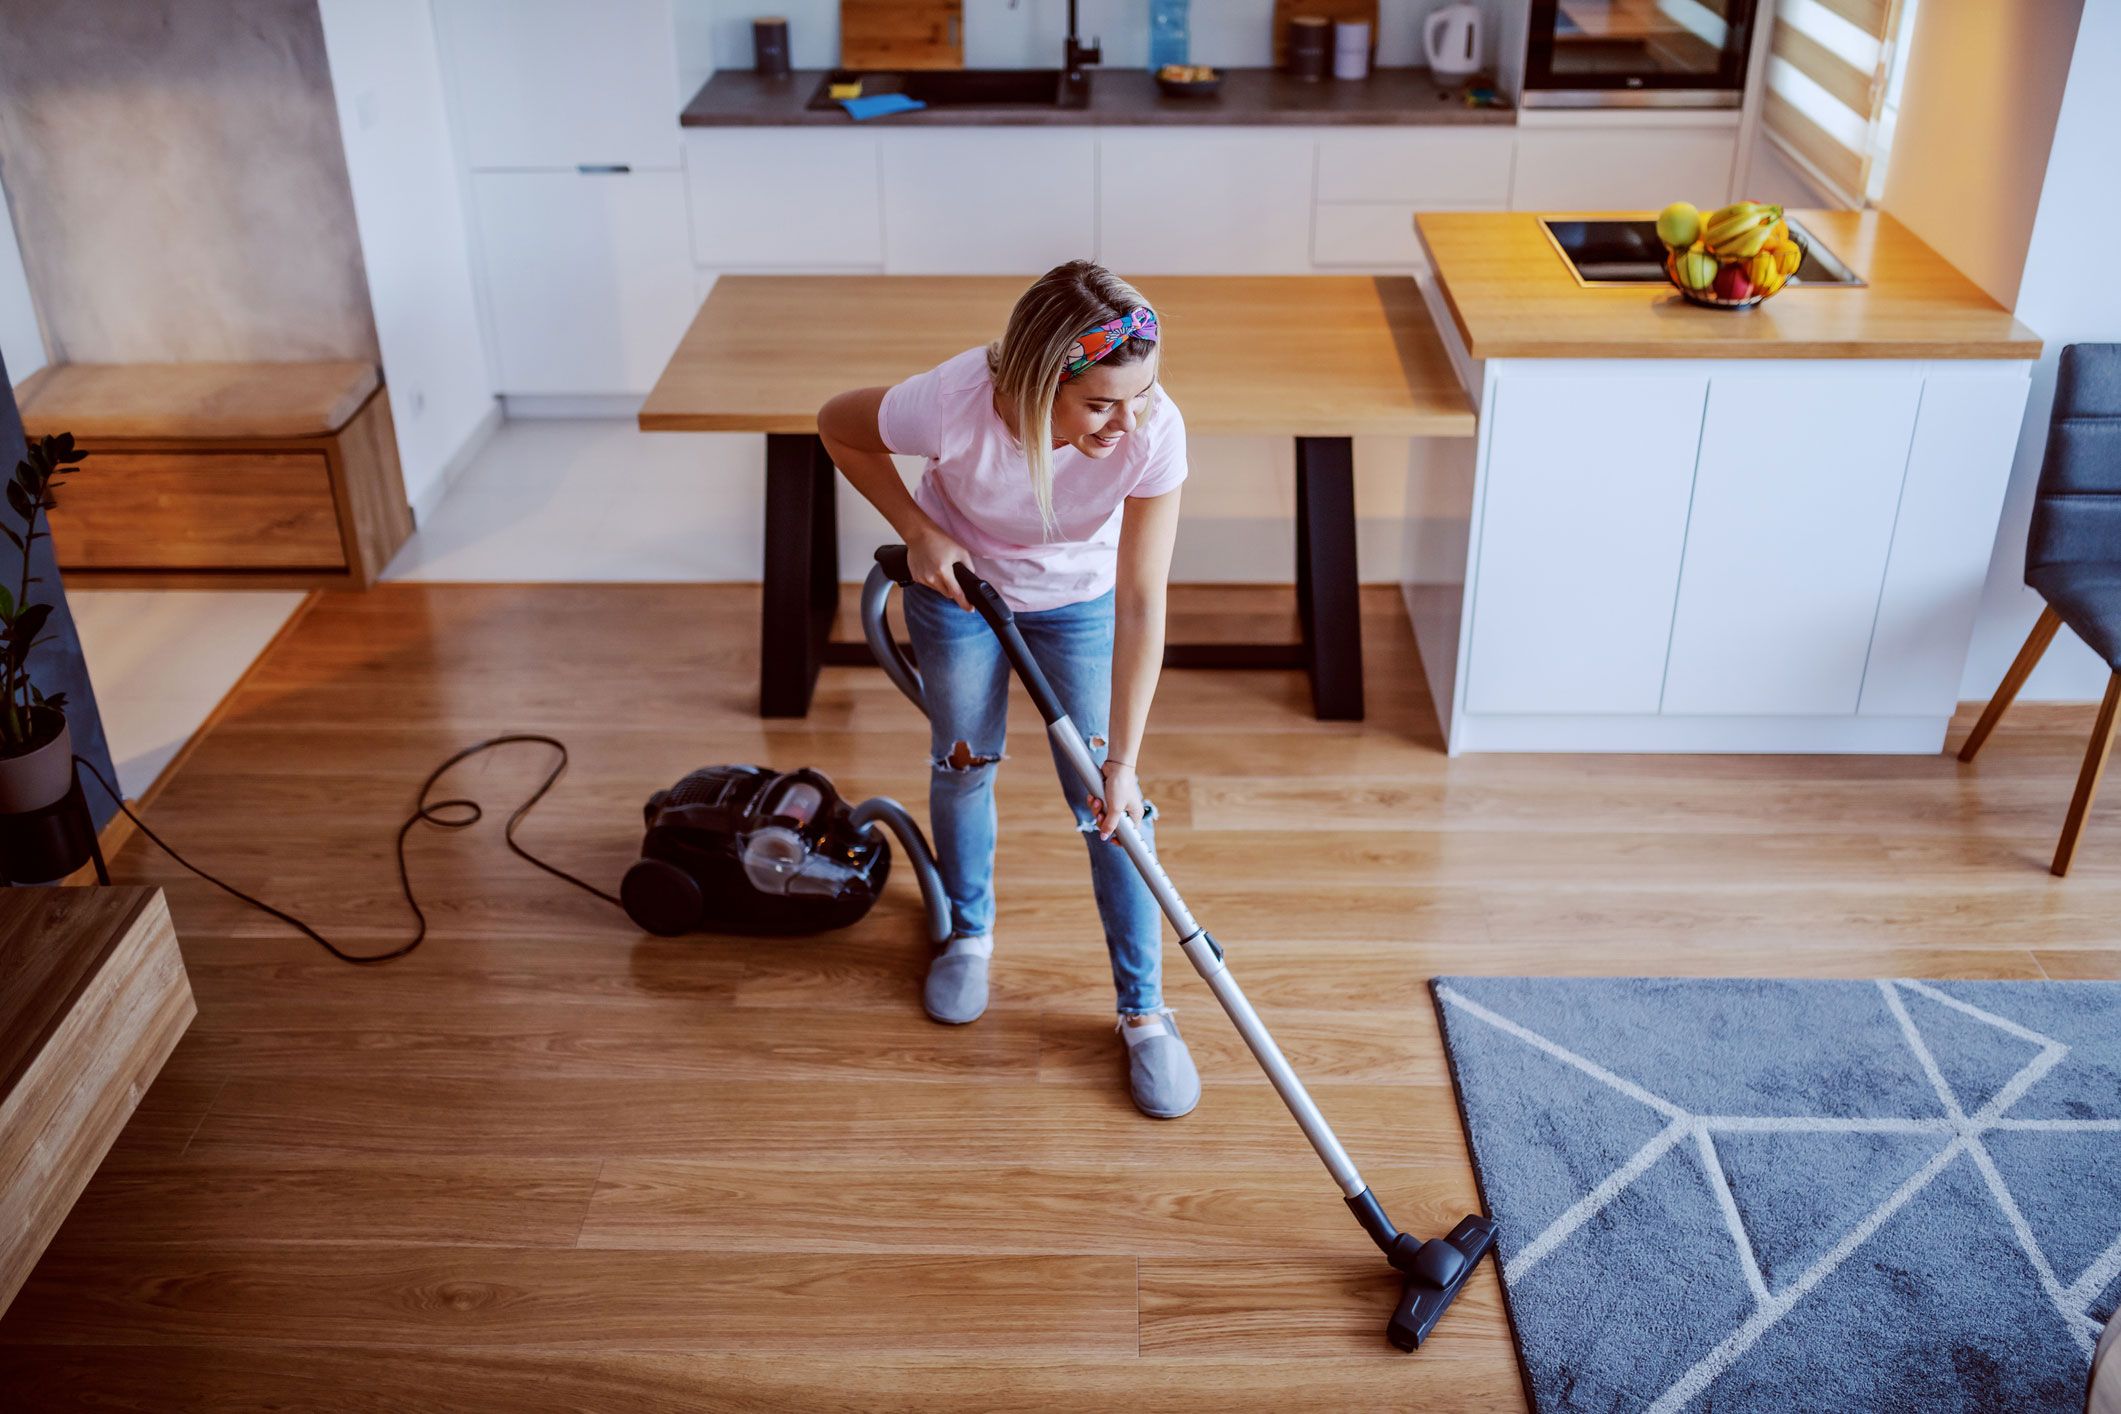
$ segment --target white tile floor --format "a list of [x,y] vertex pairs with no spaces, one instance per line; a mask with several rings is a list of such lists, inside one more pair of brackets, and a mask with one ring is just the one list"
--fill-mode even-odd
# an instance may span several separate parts
[[466,469],[436,512],[386,569],[386,579],[432,581],[726,581],[759,578],[759,532],[763,517],[764,438],[756,435],[644,433],[625,420],[528,420],[505,423]]
[[[390,564],[385,579],[435,581],[723,581],[759,578],[759,528],[763,517],[762,436],[643,434],[627,420],[539,421],[505,423],[464,472],[441,506]],[[68,593],[124,793],[138,799],[224,697],[304,598],[299,591],[72,590]]]
[[77,625],[97,704],[124,794],[137,799],[231,689],[305,597],[303,593],[279,591],[68,590],[67,599]]

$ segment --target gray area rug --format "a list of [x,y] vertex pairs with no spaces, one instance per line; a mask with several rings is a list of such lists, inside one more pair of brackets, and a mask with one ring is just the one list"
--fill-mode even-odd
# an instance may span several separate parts
[[2093,1342],[2121,1296],[2121,983],[1443,978],[1432,985],[1484,1202],[1497,1221],[1506,1297],[1529,1389],[1539,1410],[2082,1411]]

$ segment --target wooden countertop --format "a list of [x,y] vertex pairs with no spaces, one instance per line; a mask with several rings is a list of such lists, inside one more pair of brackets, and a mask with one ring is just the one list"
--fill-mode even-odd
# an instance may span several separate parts
[[[1413,281],[1404,277],[1337,276],[1243,277],[1147,277],[1137,286],[1158,311],[1170,345],[1162,379],[1195,434],[1318,436],[1472,436],[1474,416]],[[847,389],[894,383],[999,335],[1029,279],[1021,276],[728,276],[719,279],[639,413],[639,427],[652,431],[813,432],[818,407]]]
[[1538,215],[1641,217],[1652,213],[1423,213],[1415,222],[1458,332],[1473,358],[1735,358],[2034,359],[2041,339],[1893,218],[1880,212],[1803,211],[1791,213],[1864,281],[1866,287],[1791,287],[1743,313],[1692,306],[1668,285],[1583,288],[1538,224]]

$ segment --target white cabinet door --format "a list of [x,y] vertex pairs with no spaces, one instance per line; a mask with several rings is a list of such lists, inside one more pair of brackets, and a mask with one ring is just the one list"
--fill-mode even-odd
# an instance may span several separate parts
[[1098,139],[1098,260],[1122,275],[1300,273],[1310,270],[1314,139],[1306,132],[1284,128],[1160,130],[1104,129]]
[[465,162],[472,168],[571,168],[583,164],[629,164],[636,167],[673,168],[679,161],[677,70],[673,21],[669,0],[435,0],[435,20],[449,74]]
[[505,394],[646,394],[696,311],[694,269],[686,247],[683,183],[679,172],[586,175],[573,172],[474,173],[472,177],[486,299],[496,343],[499,391]]
[[1523,128],[1518,134],[1510,207],[1519,210],[1550,211],[1659,210],[1675,200],[1691,201],[1706,210],[1725,201],[1730,186],[1738,129],[1729,127],[1671,130],[1644,126],[1602,129]]
[[1866,715],[1949,715],[1956,707],[1968,646],[1982,594],[2029,388],[2024,368],[1995,372],[1932,371],[1924,383],[1859,710]]
[[1320,202],[1405,203],[1430,207],[1499,207],[1508,202],[1515,137],[1510,126],[1490,128],[1440,128],[1321,131],[1318,137],[1318,174],[1316,196]]
[[1658,710],[1707,381],[1702,375],[1501,376],[1485,414],[1494,427],[1481,483],[1465,708],[1468,713],[1655,714]]
[[835,267],[878,269],[883,259],[876,135],[839,129],[727,128],[687,130],[684,138],[695,257],[700,264],[725,269]]
[[879,134],[885,267],[888,273],[947,274],[1040,274],[1058,264],[1095,255],[1096,136],[1090,130],[1055,131],[1009,128],[985,130],[892,131]]
[[1715,376],[1703,430],[1663,704],[1666,714],[1853,714],[1858,706],[1922,384],[1919,374],[1872,373],[1857,365],[1841,373]]

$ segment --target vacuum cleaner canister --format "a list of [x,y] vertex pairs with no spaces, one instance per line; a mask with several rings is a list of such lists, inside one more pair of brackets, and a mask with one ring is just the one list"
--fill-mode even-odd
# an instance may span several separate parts
[[744,763],[701,768],[651,796],[643,810],[647,829],[640,857],[624,876],[619,894],[627,914],[643,928],[666,937],[701,931],[767,936],[815,933],[848,926],[864,917],[884,889],[891,868],[891,850],[877,823],[899,835],[920,878],[932,937],[948,937],[948,912],[927,843],[901,806],[882,797],[849,806],[823,774],[806,768],[783,773]]

